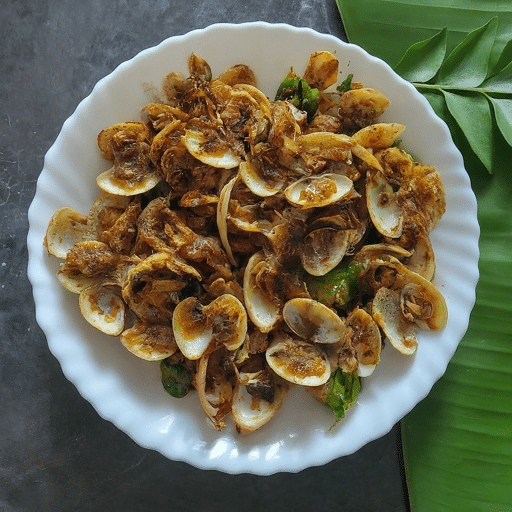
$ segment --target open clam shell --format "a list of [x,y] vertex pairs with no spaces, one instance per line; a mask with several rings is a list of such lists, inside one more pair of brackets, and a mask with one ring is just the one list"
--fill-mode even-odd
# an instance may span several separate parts
[[128,196],[112,194],[105,191],[102,191],[94,201],[89,211],[87,222],[88,222],[88,226],[93,237],[97,237],[100,223],[100,217],[101,213],[105,208],[109,208],[121,210],[125,210],[133,199]]
[[281,333],[281,335],[277,335],[266,351],[266,359],[268,364],[277,375],[286,380],[295,384],[306,386],[317,386],[325,383],[329,379],[331,372],[330,364],[327,357],[324,353],[318,346],[300,339],[295,339]]
[[80,294],[85,289],[99,282],[103,278],[100,276],[87,276],[73,269],[70,269],[64,265],[57,271],[57,277],[60,283],[69,291],[73,293]]
[[213,328],[213,335],[217,344],[222,343],[227,349],[231,351],[235,350],[241,346],[245,340],[247,332],[247,314],[244,306],[240,300],[233,295],[229,294],[224,294],[211,302],[205,309]]
[[341,262],[347,251],[354,237],[353,230],[340,230],[329,227],[322,227],[311,232],[304,238],[303,247],[300,256],[304,270],[310,274],[316,276],[323,276],[333,269]]
[[49,224],[44,241],[48,253],[64,260],[70,248],[76,243],[86,239],[88,230],[87,221],[87,216],[69,207],[64,207],[56,212],[52,217]]
[[331,173],[326,173],[319,175],[314,175],[302,178],[293,183],[286,188],[284,192],[285,196],[290,204],[304,209],[315,207],[321,207],[329,205],[338,201],[349,195],[353,189],[353,183],[351,179],[343,175]]
[[442,329],[446,324],[448,315],[446,303],[443,296],[433,284],[412,271],[409,275],[409,282],[403,286],[400,297],[401,309],[405,317],[414,322],[422,329],[436,331]]
[[354,348],[358,364],[357,372],[359,376],[364,377],[371,375],[379,362],[382,347],[380,330],[378,325],[369,313],[357,306],[348,316],[346,320],[348,338],[350,338],[350,345]]
[[[375,290],[381,287],[388,288],[400,294],[400,303],[404,318],[426,330],[441,330],[447,322],[448,313],[445,299],[433,283],[413,271],[396,259],[391,258],[387,261],[379,260],[370,265],[373,274],[378,273],[382,278],[374,279],[373,286]],[[386,272],[392,277],[387,279]]]
[[202,133],[196,130],[187,130],[186,128],[185,133],[181,138],[182,143],[186,147],[190,154],[200,161],[210,166],[218,168],[231,169],[236,167],[240,164],[241,160],[227,145],[218,144],[218,148],[213,144],[209,146],[207,137]]
[[217,347],[223,345],[230,351],[235,350],[241,346],[245,340],[247,332],[247,315],[243,304],[233,295],[225,294],[215,299],[208,306],[202,306],[196,297],[190,297],[180,302],[174,309],[172,325],[177,344],[184,356],[191,360],[200,359],[212,342]]
[[415,351],[417,344],[415,337],[415,326],[425,330],[440,330],[446,325],[448,314],[445,299],[434,284],[409,269],[398,261],[390,261],[388,262],[381,262],[381,266],[389,268],[391,272],[396,274],[388,286],[383,286],[378,289],[372,302],[372,316],[380,326],[394,347],[404,354],[410,354]]
[[179,301],[179,292],[193,279],[200,279],[200,275],[196,269],[183,262],[173,254],[165,252],[160,252],[153,254],[132,267],[130,266],[125,276],[122,288],[123,298],[137,316],[142,320],[152,323],[167,323],[172,317],[173,309]]
[[265,333],[270,332],[275,326],[281,318],[281,306],[256,285],[256,275],[258,271],[258,266],[265,263],[265,254],[261,251],[252,256],[249,260],[246,266],[243,283],[244,296],[244,300],[248,315],[253,323],[257,326],[259,330]]
[[287,383],[280,380],[279,382],[274,385],[274,400],[270,402],[255,397],[247,391],[247,387],[238,383],[237,384],[233,398],[232,410],[232,414],[236,430],[245,434],[250,433],[260,428],[268,422],[281,408],[290,387]]
[[279,181],[275,183],[271,183],[263,178],[258,171],[257,167],[250,158],[246,161],[241,163],[239,168],[240,176],[247,187],[256,195],[263,197],[269,197],[278,193],[282,188],[284,184],[284,181]]
[[108,170],[98,175],[96,180],[98,185],[102,190],[111,194],[123,196],[132,196],[144,193],[152,189],[160,182],[161,178],[153,173],[148,173],[132,180],[116,178],[115,173],[115,169],[113,167]]
[[396,201],[396,197],[392,186],[381,171],[375,172],[369,172],[367,176],[366,194],[368,210],[372,221],[379,232],[386,237],[397,238],[402,234],[403,224],[403,212]]
[[372,316],[377,323],[383,330],[390,343],[400,352],[405,355],[411,355],[416,351],[417,343],[415,333],[415,324],[411,323],[405,321],[401,313],[400,306],[400,294],[396,291],[386,288],[382,288],[377,291],[372,303]]
[[232,191],[238,180],[238,174],[227,183],[222,188],[217,205],[216,220],[221,242],[225,250],[229,260],[232,265],[236,265],[236,261],[233,254],[229,241],[227,224],[229,205]]
[[137,320],[134,326],[122,332],[120,336],[120,340],[124,347],[133,354],[142,359],[149,361],[158,361],[169,357],[175,353],[178,348],[171,326],[154,324],[150,324]]
[[207,318],[203,308],[197,298],[193,297],[189,297],[178,304],[174,310],[172,323],[174,335],[178,346],[183,355],[190,360],[197,360],[202,356],[212,341],[213,337],[213,327],[207,323]]
[[321,303],[315,300],[306,298],[295,298],[288,301],[283,308],[283,318],[292,331],[305,340],[317,343],[323,343],[327,344],[336,343],[343,339],[346,329],[344,322],[333,310]]
[[374,244],[363,246],[357,253],[354,258],[355,261],[361,264],[366,268],[372,261],[394,258],[399,260],[407,258],[411,256],[411,252],[397,245],[382,243]]
[[435,264],[435,256],[429,236],[424,235],[419,237],[414,248],[412,255],[407,259],[407,267],[429,281],[433,279],[435,272],[436,265]]
[[129,121],[127,122],[123,122],[108,126],[99,133],[97,140],[99,148],[102,154],[103,158],[110,160],[114,160],[112,141],[116,135],[123,133],[123,132],[139,140],[147,140],[149,137],[149,129],[142,121]]
[[114,336],[120,335],[124,328],[125,316],[125,305],[119,294],[111,289],[97,283],[81,291],[79,298],[79,305],[82,314],[87,321],[96,328],[106,334]]

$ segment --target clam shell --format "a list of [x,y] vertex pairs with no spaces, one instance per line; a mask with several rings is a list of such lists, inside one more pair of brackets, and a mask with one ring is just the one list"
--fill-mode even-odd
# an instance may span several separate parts
[[371,169],[375,169],[381,171],[382,167],[377,159],[369,150],[358,144],[355,144],[352,148],[352,154],[360,159],[368,165]]
[[155,174],[149,173],[135,180],[128,180],[120,179],[115,177],[114,166],[108,170],[98,175],[96,180],[99,187],[106,192],[116,195],[125,196],[131,196],[143,193],[148,191],[155,187],[160,182],[161,178]]
[[228,257],[229,260],[232,265],[236,265],[236,261],[233,255],[229,241],[228,236],[227,223],[229,204],[232,191],[238,179],[238,175],[236,175],[222,188],[217,206],[216,220],[219,233],[219,237]]
[[343,339],[346,328],[344,322],[334,311],[323,304],[315,300],[306,298],[295,298],[288,301],[283,308],[283,318],[292,331],[305,340],[317,343],[323,343],[327,344],[336,343]]
[[340,230],[329,227],[324,227],[311,232],[304,238],[303,249],[300,255],[303,268],[310,274],[316,276],[323,276],[338,265],[346,254],[354,235],[352,230]]
[[[379,267],[389,268],[392,280],[383,281],[375,280],[372,285],[375,289],[381,286],[386,287],[397,293],[399,305],[402,311],[402,317],[410,323],[415,323],[423,330],[440,330],[446,325],[448,314],[446,303],[444,298],[434,284],[413,271],[396,259],[391,258],[387,261],[378,260],[370,266],[375,273]],[[371,279],[367,282],[372,283]]]
[[339,110],[339,115],[343,117],[345,115],[360,117],[361,116],[368,120],[375,119],[381,116],[389,105],[389,100],[385,95],[378,91],[368,87],[351,89],[343,94],[340,99]]
[[250,159],[241,163],[239,168],[240,176],[247,187],[256,195],[263,197],[269,197],[278,193],[284,185],[284,182],[279,182],[275,185],[267,182],[258,174],[256,167],[252,164]]
[[252,395],[247,392],[246,386],[237,383],[233,399],[232,414],[237,431],[247,434],[252,432],[260,428],[270,420],[281,408],[290,386],[285,383],[279,383],[274,386],[274,401],[270,403],[262,399],[257,399]]
[[361,367],[360,376],[369,372],[371,373],[380,360],[380,356],[382,347],[380,330],[378,325],[369,313],[357,306],[348,316],[346,320],[347,332],[350,339],[350,344],[355,350],[359,367]]
[[328,132],[314,132],[302,135],[297,138],[298,148],[300,152],[308,152],[314,154],[322,154],[326,159],[346,161],[354,144],[351,138],[347,135]]
[[331,372],[330,364],[326,356],[318,346],[299,339],[293,339],[285,335],[276,335],[275,340],[271,343],[266,352],[266,359],[268,364],[277,375],[286,380],[295,384],[307,386],[316,386],[324,384],[329,379]]
[[190,297],[180,302],[176,307],[173,314],[173,329],[177,344],[184,356],[192,360],[200,359],[213,341],[217,347],[222,344],[229,350],[235,350],[241,346],[245,340],[247,332],[247,315],[243,304],[233,295],[225,294],[215,299],[208,306],[202,306],[196,297]]
[[109,207],[124,210],[127,208],[132,198],[128,196],[117,195],[102,191],[97,197],[90,208],[88,216],[88,226],[92,234],[96,236],[97,234],[100,213],[104,208]]
[[375,364],[369,364],[367,365],[359,364],[357,370],[357,375],[361,377],[369,377],[374,371],[377,365]]
[[125,314],[125,305],[121,297],[115,292],[99,284],[95,284],[81,291],[79,298],[79,305],[82,314],[87,321],[96,328],[106,334],[114,336],[120,335],[124,328]]
[[400,352],[405,355],[411,355],[416,351],[417,343],[415,333],[415,324],[406,322],[401,312],[400,303],[400,293],[396,291],[385,288],[380,288],[377,292],[372,303],[372,316],[377,323],[383,330],[392,345]]
[[57,273],[57,277],[60,283],[69,291],[73,293],[80,294],[84,289],[89,287],[97,283],[102,279],[101,276],[87,276],[81,273],[82,272],[72,271],[68,268],[66,266],[62,266],[60,270]]
[[386,237],[397,238],[402,234],[403,218],[403,213],[396,201],[392,187],[381,172],[368,173],[366,191],[367,205],[370,216],[373,223],[379,232]]
[[321,175],[314,175],[302,178],[293,183],[286,188],[284,193],[289,203],[293,205],[304,209],[314,207],[322,207],[336,202],[342,199],[352,192],[353,188],[353,182],[347,177],[343,175],[331,173],[326,173]]
[[172,319],[173,307],[179,301],[177,293],[186,286],[190,278],[200,279],[201,277],[197,270],[170,253],[164,252],[155,253],[141,261],[126,272],[122,272],[120,278],[125,274],[122,290],[123,298],[137,316],[141,319],[153,323],[164,323]]
[[250,67],[244,64],[237,64],[225,70],[218,75],[217,79],[225,84],[229,85],[234,87],[239,84],[249,84],[256,87],[257,82],[256,77],[254,73]]
[[182,143],[186,147],[190,154],[200,161],[213,167],[220,168],[229,169],[237,167],[241,161],[240,157],[234,154],[229,147],[223,146],[215,150],[211,149],[205,150],[204,146],[208,141],[204,134],[198,131],[190,130],[185,130],[185,134],[181,138]]
[[213,338],[213,329],[211,325],[207,325],[207,319],[202,306],[195,297],[189,297],[178,304],[174,310],[172,322],[174,335],[178,346],[183,355],[190,360],[197,360],[203,355],[211,342]]
[[374,244],[363,246],[354,257],[357,262],[362,264],[366,267],[371,263],[369,262],[392,257],[399,259],[409,258],[413,253],[397,245],[381,243],[378,244]]
[[280,306],[276,303],[257,287],[254,275],[257,265],[265,260],[264,252],[255,253],[249,260],[244,273],[243,287],[244,293],[244,300],[248,315],[252,322],[257,326],[259,330],[265,333],[270,332],[281,318]]
[[122,332],[120,336],[120,340],[124,347],[139,358],[149,361],[158,361],[166,358],[174,354],[178,348],[173,332],[172,327],[164,325],[157,325],[147,324],[138,320],[133,327]]
[[[411,317],[421,329],[438,331],[443,328],[447,322],[448,313],[446,303],[444,297],[433,284],[414,272],[410,272],[408,276],[409,282],[402,287],[400,300],[402,310],[406,312],[413,312]],[[422,311],[416,316],[414,312],[415,310]],[[424,303],[424,308],[421,307]]]
[[435,264],[435,255],[430,240],[428,236],[421,236],[417,241],[412,254],[407,261],[407,265],[409,269],[425,278],[426,280],[431,281],[434,277],[436,265]]
[[233,295],[229,294],[224,294],[211,302],[205,309],[213,328],[213,334],[217,343],[223,343],[226,348],[231,351],[235,350],[241,346],[245,340],[247,332],[247,314],[244,306],[240,300]]
[[87,237],[87,216],[69,207],[64,207],[56,212],[51,219],[45,236],[44,243],[47,249],[48,253],[64,260],[70,248],[77,242],[84,241]]
[[109,126],[101,131],[98,136],[97,143],[104,159],[113,160],[114,156],[110,142],[115,135],[121,132],[126,132],[136,136],[140,140],[145,140],[149,138],[149,129],[143,122],[137,121],[130,121],[128,122],[124,122]]

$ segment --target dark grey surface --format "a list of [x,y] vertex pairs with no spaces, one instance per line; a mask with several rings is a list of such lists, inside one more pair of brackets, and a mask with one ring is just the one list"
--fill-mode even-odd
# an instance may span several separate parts
[[139,447],[128,436],[100,417],[63,376],[58,361],[52,356],[36,321],[31,289],[27,276],[27,213],[43,164],[44,154],[54,142],[63,123],[98,80],[143,49],[158,44],[161,40],[218,22],[236,23],[260,20],[308,27],[346,39],[334,0],[209,0],[160,0],[133,2],[122,0],[2,1],[0,23],[0,214],[0,446],[0,511],[112,511],[167,510],[288,511],[401,512],[406,510],[401,475],[397,429],[350,455],[321,467],[307,469],[297,474],[278,474],[267,477],[248,475],[233,476],[214,471],[202,471],[183,463],[170,461],[156,452]]

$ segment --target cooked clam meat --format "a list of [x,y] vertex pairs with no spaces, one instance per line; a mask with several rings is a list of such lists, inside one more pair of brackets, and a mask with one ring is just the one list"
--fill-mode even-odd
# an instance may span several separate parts
[[288,186],[284,192],[285,196],[292,205],[302,208],[323,207],[339,201],[348,195],[353,189],[353,181],[343,175],[327,173],[327,174],[305,177]]
[[146,323],[139,320],[136,320],[134,325],[130,328],[123,331],[120,336],[120,340],[124,347],[136,356],[149,361],[159,361],[173,355],[178,349],[178,347],[171,327],[167,325],[162,325]]
[[318,346],[300,339],[290,337],[282,333],[278,333],[275,340],[272,342],[266,352],[266,359],[271,369],[282,378],[295,384],[299,384],[305,386],[317,386],[326,382],[330,378],[331,370],[328,358]]
[[79,308],[86,321],[107,335],[119,337],[119,345],[137,357],[160,365],[164,390],[179,399],[195,389],[209,425],[221,431],[231,415],[235,430],[244,435],[263,427],[279,412],[290,388],[297,385],[331,408],[337,422],[356,401],[363,379],[378,371],[385,339],[404,355],[413,354],[420,340],[416,329],[439,331],[447,323],[447,305],[435,284],[435,257],[430,235],[446,208],[441,172],[414,159],[398,141],[406,127],[398,122],[379,121],[390,103],[385,93],[340,75],[339,58],[326,50],[312,53],[301,75],[290,69],[271,100],[259,87],[251,67],[238,63],[226,70],[216,70],[195,53],[187,61],[188,75],[171,70],[163,79],[161,99],[140,107],[140,119],[112,124],[98,133],[98,152],[108,163],[98,173],[99,194],[87,213],[64,207],[51,218],[44,242],[48,252],[62,261],[56,276],[66,289],[78,295]]
[[191,360],[199,359],[211,345],[217,347],[222,344],[229,350],[236,350],[245,340],[247,332],[247,315],[243,304],[233,295],[226,294],[216,298],[208,306],[202,306],[196,297],[190,297],[179,302],[174,310],[173,317],[173,330],[178,346],[185,357]]

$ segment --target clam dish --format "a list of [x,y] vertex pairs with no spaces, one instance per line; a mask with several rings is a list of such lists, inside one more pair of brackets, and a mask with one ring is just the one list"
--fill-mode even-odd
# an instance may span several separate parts
[[195,390],[210,424],[220,431],[231,414],[237,432],[248,434],[266,424],[279,410],[292,386],[300,386],[332,410],[337,423],[357,398],[363,380],[377,370],[383,345],[410,357],[417,350],[416,329],[439,331],[447,322],[446,301],[433,283],[435,260],[429,234],[446,210],[442,179],[434,167],[416,161],[400,143],[402,124],[378,122],[390,102],[383,94],[347,76],[339,81],[338,61],[332,53],[321,51],[312,54],[301,76],[290,70],[271,101],[257,87],[257,78],[249,67],[240,63],[214,77],[208,63],[192,53],[188,61],[189,76],[172,72],[164,78],[162,100],[145,106],[139,119],[108,126],[98,135],[98,150],[112,167],[96,177],[100,193],[86,214],[67,207],[56,212],[50,221],[44,242],[49,254],[63,260],[56,278],[77,296],[82,317],[99,330],[114,337],[133,355],[160,365],[163,387],[177,399]]

